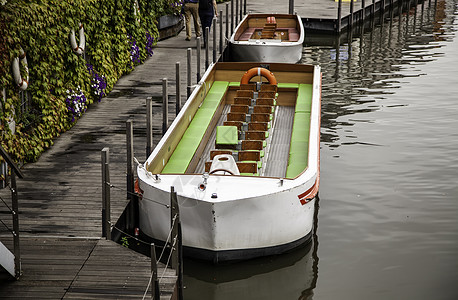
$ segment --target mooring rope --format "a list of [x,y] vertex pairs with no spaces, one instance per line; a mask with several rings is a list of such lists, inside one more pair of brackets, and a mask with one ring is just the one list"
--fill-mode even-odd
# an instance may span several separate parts
[[167,207],[165,208],[170,208],[170,205],[162,203],[158,201],[151,199],[148,198],[135,192],[131,192],[123,188],[119,187],[118,187],[114,185],[109,182],[107,182],[105,183],[111,187],[109,188],[113,188],[129,193],[127,194],[132,195],[140,197],[145,200],[161,205]]

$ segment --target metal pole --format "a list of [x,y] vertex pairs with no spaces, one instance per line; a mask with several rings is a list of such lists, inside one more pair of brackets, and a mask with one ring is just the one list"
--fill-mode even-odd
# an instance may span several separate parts
[[171,196],[170,200],[171,214],[171,238],[172,262],[172,268],[175,268],[176,271],[176,275],[178,275],[178,253],[177,249],[178,249],[177,245],[178,239],[178,230],[179,214],[177,198],[177,194],[174,189],[174,186],[171,186]]
[[21,273],[21,259],[20,254],[19,225],[19,221],[18,198],[17,193],[16,174],[12,169],[11,174],[11,182],[12,204],[12,211],[13,231],[14,257],[15,273],[16,280],[20,277]]
[[146,157],[148,158],[152,151],[153,147],[153,135],[152,114],[152,99],[151,97],[147,97],[146,102],[146,135],[147,139],[146,152]]
[[247,1],[248,0],[243,0],[244,2],[244,7],[243,14],[246,15]]
[[231,7],[230,11],[231,17],[231,35],[233,34],[234,30],[234,5],[233,1],[235,0],[231,0]]
[[191,94],[191,83],[192,79],[191,74],[191,68],[192,50],[193,49],[189,48],[187,50],[187,98],[189,98]]
[[162,99],[163,101],[162,106],[163,114],[163,120],[162,133],[164,136],[166,132],[168,127],[168,97],[167,82],[167,78],[163,78],[162,81]]
[[352,0],[350,0],[350,22],[349,27],[352,28],[354,19],[354,1]]
[[226,25],[225,38],[228,39],[229,39],[229,25],[230,27],[229,22],[229,3],[226,2]]
[[109,147],[104,147],[101,152],[102,160],[102,199],[103,197],[102,206],[102,237],[104,237],[108,240],[111,240],[111,229],[110,194],[110,190],[109,159]]
[[337,23],[338,21],[337,26],[337,33],[340,33],[341,29],[341,18],[342,4],[342,0],[339,0],[338,3],[337,20],[338,18]]
[[243,7],[242,0],[240,0],[240,7],[239,11],[240,21],[241,22],[243,18]]
[[209,27],[206,27],[205,30],[205,43],[204,41],[205,49],[205,72],[208,68],[209,64],[209,30],[210,32]]
[[221,10],[220,9],[219,16],[219,50],[220,55],[222,55],[223,49],[223,11]]
[[181,92],[180,85],[181,87],[180,69],[180,62],[176,62],[176,110],[176,115],[178,115],[181,109]]
[[217,37],[216,22],[217,18],[215,16],[212,21],[212,27],[214,28],[213,35],[213,45],[212,49],[213,55],[213,63],[216,63],[217,51]]
[[197,47],[197,51],[196,55],[197,59],[197,83],[199,82],[201,78],[200,72],[201,66],[200,68],[201,58],[201,42],[200,37],[197,37],[196,41]]
[[235,22],[236,26],[237,26],[239,22],[239,17],[238,19],[239,13],[239,0],[235,0],[236,2],[235,17]]
[[151,299],[158,300],[160,299],[160,289],[158,281],[158,275],[157,266],[156,255],[155,246],[153,242],[150,246],[151,267],[151,278],[152,276],[151,283]]
[[294,14],[294,0],[289,0],[289,8],[288,13],[290,14]]
[[133,121],[129,119],[129,120],[126,121],[126,134],[127,156],[127,172],[126,176],[127,176],[126,180],[127,184],[127,199],[131,199],[133,198],[134,188],[134,175],[133,164],[134,166],[133,159],[134,155],[133,154],[134,150],[133,149]]

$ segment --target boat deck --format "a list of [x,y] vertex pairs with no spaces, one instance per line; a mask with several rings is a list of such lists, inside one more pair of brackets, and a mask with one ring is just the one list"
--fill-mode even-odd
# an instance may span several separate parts
[[[272,133],[269,150],[266,154],[265,167],[263,168],[264,172],[259,175],[270,177],[285,177],[287,167],[290,144],[292,129],[294,114],[294,107],[290,106],[277,106],[276,109],[275,121],[273,122]],[[215,150],[216,134],[216,129],[213,131],[194,172],[195,173],[205,173],[205,164],[210,156],[210,151]],[[222,126],[230,110],[230,105],[225,105],[222,113],[217,123],[217,126]]]

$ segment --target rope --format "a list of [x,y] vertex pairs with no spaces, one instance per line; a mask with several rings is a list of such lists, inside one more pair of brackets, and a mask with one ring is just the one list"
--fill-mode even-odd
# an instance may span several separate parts
[[138,238],[127,233],[120,229],[115,226],[112,226],[112,228],[117,230],[119,232],[131,238],[133,238],[133,239],[146,245],[150,245],[150,243],[148,243]]
[[169,256],[168,257],[164,270],[160,278],[159,279],[159,283],[160,283],[164,276],[166,271],[167,271],[168,267],[168,265],[172,256],[174,245],[175,247],[177,239],[175,236],[174,241],[174,243],[172,245],[172,251],[171,251]]
[[171,230],[170,230],[166,241],[165,242],[165,243],[159,258],[158,261],[160,261],[162,257],[163,253],[164,254],[166,246],[168,243],[171,236],[172,230],[173,226],[174,228],[175,221],[177,217],[177,214],[175,214],[175,215],[172,222]]
[[14,237],[15,234],[13,230],[12,230],[0,219],[0,221],[6,228]]
[[14,212],[13,211],[4,200],[1,196],[0,198],[1,200],[10,211],[10,212]]
[[162,203],[158,201],[151,199],[148,198],[135,192],[133,192],[127,191],[127,190],[116,186],[108,182],[105,183],[111,187],[109,188],[114,188],[128,193],[128,194],[140,197],[145,200],[161,205],[167,207],[165,208],[170,208],[170,205]]

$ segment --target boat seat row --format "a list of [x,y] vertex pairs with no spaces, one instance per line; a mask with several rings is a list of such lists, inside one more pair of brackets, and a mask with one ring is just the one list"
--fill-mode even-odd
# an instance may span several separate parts
[[[237,92],[232,105],[223,126],[218,126],[216,136],[215,146],[218,150],[213,150],[210,154],[210,160],[205,163],[206,172],[210,171],[213,158],[217,155],[230,153],[236,158],[238,167],[241,175],[259,175],[259,171],[262,167],[268,138],[270,125],[273,118],[272,115],[274,111],[275,98],[277,94],[277,85],[262,84],[259,92],[255,93],[256,87],[255,83],[254,84],[242,85]],[[240,135],[241,141],[237,140]],[[255,96],[264,98],[256,98]]]
[[208,93],[194,116],[192,120],[162,171],[162,173],[169,174],[176,173],[180,174],[185,173],[212,119],[226,92],[229,83],[224,81],[215,81],[211,87]]
[[295,109],[289,154],[288,164],[286,172],[286,178],[295,178],[304,171],[308,163],[308,150],[310,126],[310,118],[312,98],[312,84],[299,84],[297,93],[297,97]]

